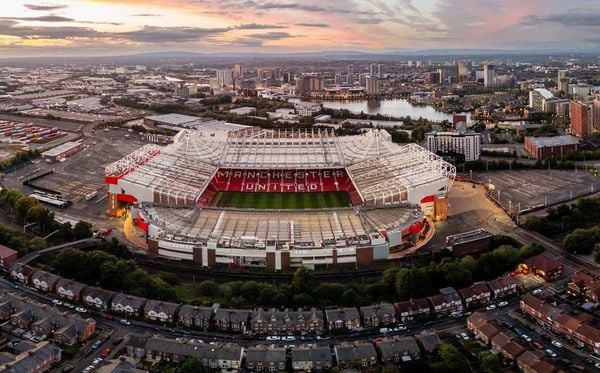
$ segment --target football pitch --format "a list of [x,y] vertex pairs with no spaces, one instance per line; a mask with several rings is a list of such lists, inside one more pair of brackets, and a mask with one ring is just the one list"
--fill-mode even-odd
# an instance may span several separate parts
[[213,206],[221,207],[242,208],[269,209],[313,209],[324,208],[347,207],[351,206],[351,200],[346,192],[316,192],[292,193],[230,192],[218,192],[213,202]]

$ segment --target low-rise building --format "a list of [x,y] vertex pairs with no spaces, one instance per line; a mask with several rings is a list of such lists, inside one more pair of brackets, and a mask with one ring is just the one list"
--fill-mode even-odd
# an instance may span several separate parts
[[87,287],[86,285],[72,280],[66,279],[60,279],[56,284],[56,295],[64,299],[69,299],[67,300],[77,302],[81,301],[82,294],[83,290]]
[[409,299],[411,300],[395,303],[395,304],[399,317],[399,322],[405,323],[420,319],[425,320],[430,317],[431,308],[430,304],[426,298],[420,298],[416,299]]
[[396,310],[392,304],[388,303],[380,303],[382,304],[361,307],[360,311],[363,316],[364,324],[365,327],[377,327],[381,325],[385,325],[394,324],[397,322],[396,315]]
[[421,351],[414,337],[410,336],[405,337],[401,337],[387,338],[376,342],[376,347],[379,353],[381,360],[384,364],[389,363],[394,364],[410,362],[412,361],[421,359]]
[[144,307],[144,318],[151,321],[158,321],[164,323],[170,323],[176,320],[176,315],[180,305],[178,304],[166,302],[155,300],[147,300]]
[[489,281],[488,284],[492,291],[493,299],[500,299],[509,297],[515,294],[519,291],[519,284],[512,276],[508,275]]
[[600,278],[596,277],[584,272],[578,272],[573,276],[568,284],[567,292],[573,297],[577,297],[586,301],[596,304],[600,303]]
[[427,298],[431,303],[433,312],[439,317],[441,317],[455,313],[462,313],[463,309],[462,301],[460,295],[455,289],[451,287],[439,289],[440,294],[432,296]]
[[179,325],[190,326],[205,329],[205,330],[209,328],[212,318],[213,313],[213,309],[208,307],[200,307],[188,305],[182,305],[178,313]]
[[60,363],[62,356],[62,351],[59,347],[49,342],[45,341],[36,345],[34,349],[21,353],[15,357],[14,361],[0,364],[0,371],[7,373],[39,373],[48,371],[56,364]]
[[287,334],[302,333],[321,334],[324,329],[324,324],[323,313],[315,308],[308,311],[299,310],[297,311],[286,309],[282,311],[276,309],[266,310],[260,308],[252,312],[251,321],[251,328],[253,333],[260,334]]
[[297,371],[316,372],[327,371],[333,366],[333,357],[331,349],[327,346],[320,346],[314,345],[310,347],[305,347],[293,348],[291,352],[292,364],[292,370]]
[[248,348],[246,352],[246,368],[251,371],[259,372],[266,371],[270,372],[285,371],[286,369],[286,349],[282,347],[268,346],[259,345],[259,346]]
[[524,140],[524,148],[533,158],[541,160],[554,159],[559,159],[579,150],[579,141],[574,137],[567,135],[562,136],[540,137],[527,136]]
[[515,341],[512,336],[511,336],[505,332],[501,331],[491,339],[491,344],[492,348],[499,352],[503,357],[511,361],[516,361],[517,357],[525,351],[526,347]]
[[249,318],[251,314],[251,310],[222,309],[220,308],[215,311],[214,320],[214,325],[216,329],[223,331],[231,331],[243,333],[249,332],[250,328],[248,326]]
[[491,291],[487,284],[480,282],[481,283],[476,283],[466,288],[458,290],[464,302],[465,308],[478,308],[485,305],[489,304],[491,300]]
[[489,345],[491,341],[491,339],[501,331],[494,321],[487,315],[479,312],[475,312],[467,318],[467,326],[470,331],[476,336],[474,337],[481,339],[485,343]]
[[341,309],[336,309],[326,310],[325,312],[329,330],[341,329],[354,330],[361,328],[360,314],[357,308],[343,308]]
[[17,262],[12,265],[10,272],[10,276],[12,280],[22,283],[29,286],[31,277],[35,271],[33,267]]
[[377,353],[373,344],[369,342],[356,342],[352,343],[346,343],[334,346],[334,351],[338,365],[341,369],[360,368],[367,368],[377,364]]
[[112,297],[110,309],[115,312],[137,317],[141,316],[146,299],[125,294],[121,293],[117,293]]
[[0,271],[5,272],[9,272],[13,265],[17,261],[18,255],[17,251],[3,245],[0,245]]
[[431,331],[427,330],[422,330],[419,334],[415,335],[415,338],[422,349],[427,355],[431,356],[436,349],[441,343],[441,340],[437,334]]
[[34,272],[31,276],[31,283],[33,287],[39,291],[44,292],[49,292],[54,293],[56,289],[56,285],[58,281],[62,279],[62,277],[53,274],[42,270],[39,270]]
[[111,300],[116,293],[100,288],[92,287],[88,287],[82,291],[82,299],[83,303],[90,307],[98,309],[103,310],[109,309]]
[[544,254],[540,254],[526,259],[519,266],[519,270],[537,275],[548,281],[553,281],[561,277],[564,269],[564,264]]

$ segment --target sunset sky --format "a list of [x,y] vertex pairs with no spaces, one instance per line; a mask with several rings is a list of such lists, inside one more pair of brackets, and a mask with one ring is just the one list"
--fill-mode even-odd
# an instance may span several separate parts
[[0,15],[0,56],[59,55],[110,55],[165,51],[218,52],[290,52],[336,50],[371,51],[375,52],[400,49],[461,48],[526,49],[597,50],[600,46],[600,0],[301,0],[50,0],[3,0]]

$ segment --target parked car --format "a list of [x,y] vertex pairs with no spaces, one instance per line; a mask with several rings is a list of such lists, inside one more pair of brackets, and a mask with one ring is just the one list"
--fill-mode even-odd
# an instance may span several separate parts
[[53,299],[52,303],[59,306],[63,304],[63,302],[57,299]]
[[542,290],[540,289],[536,289],[532,291],[533,296],[534,295],[538,295],[542,293]]
[[534,347],[538,349],[542,349],[544,348],[543,343],[542,345],[539,341],[535,341],[535,340],[531,342]]
[[562,348],[563,346],[563,344],[557,341],[554,341],[554,340],[550,343],[554,346],[558,348]]
[[529,335],[523,334],[521,336],[524,340],[528,342],[532,342],[532,341],[531,337],[527,336]]
[[553,358],[556,358],[557,356],[557,355],[554,351],[550,349],[547,349],[545,350],[546,354],[547,354]]
[[504,307],[508,305],[508,302],[506,301],[502,301],[498,303],[498,307]]
[[577,365],[572,365],[571,368],[572,368],[579,371],[586,371],[586,368],[583,366],[579,364],[575,364]]
[[107,348],[101,353],[101,357],[106,358],[111,352],[112,351],[111,348]]
[[131,325],[131,322],[130,321],[125,319],[121,319],[120,322],[122,324],[127,325]]
[[98,341],[95,341],[93,345],[90,347],[93,349],[98,349],[102,343],[102,341],[100,340],[96,340]]
[[490,306],[489,304],[486,308],[487,311],[490,311],[496,309],[496,305],[492,304]]
[[463,333],[460,333],[460,337],[461,336],[463,340],[469,340],[470,338],[465,332],[461,332]]

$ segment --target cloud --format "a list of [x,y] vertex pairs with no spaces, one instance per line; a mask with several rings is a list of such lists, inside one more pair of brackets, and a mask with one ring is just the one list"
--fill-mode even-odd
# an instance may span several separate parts
[[136,42],[149,43],[154,43],[173,42],[177,43],[195,41],[212,36],[222,34],[231,30],[231,28],[207,28],[185,27],[164,27],[150,26],[146,25],[141,29],[133,31],[115,33],[114,36]]
[[242,24],[234,27],[237,29],[242,30],[251,30],[270,29],[281,29],[288,28],[287,26],[279,25],[259,24],[255,23],[252,23],[248,24]]
[[354,23],[361,24],[379,24],[383,21],[379,18],[356,18],[358,19],[354,19]]
[[71,23],[96,24],[121,25],[121,23],[109,22],[80,21],[72,18],[54,15],[49,15],[33,17],[0,17],[0,19],[6,20],[25,21],[33,22],[62,23],[67,23],[67,22]]
[[36,26],[20,26],[16,21],[7,19],[0,19],[0,34],[9,36],[20,37],[24,39],[61,39],[84,38],[98,38],[107,37],[106,33],[99,32],[91,28],[68,26],[58,27]]
[[67,8],[67,5],[51,5],[31,4],[24,4],[25,7],[31,10],[38,11],[49,11]]
[[323,23],[298,23],[295,25],[303,27],[322,28],[329,28],[330,26],[329,24]]
[[134,17],[155,17],[160,16],[159,14],[145,13],[137,13],[139,14],[135,14],[131,15]]
[[565,12],[545,15],[532,15],[526,18],[523,23],[525,25],[538,25],[545,23],[559,24],[563,26],[572,27],[600,27],[600,11],[591,9],[586,11],[580,10],[569,10]]
[[261,40],[277,40],[298,37],[287,32],[267,32],[269,33],[259,34],[255,34],[247,35],[248,37]]

